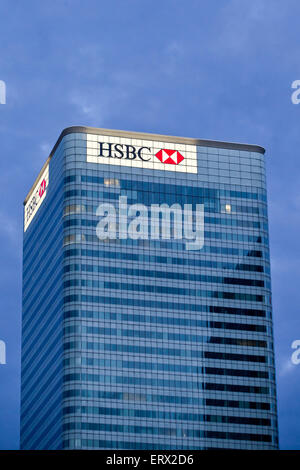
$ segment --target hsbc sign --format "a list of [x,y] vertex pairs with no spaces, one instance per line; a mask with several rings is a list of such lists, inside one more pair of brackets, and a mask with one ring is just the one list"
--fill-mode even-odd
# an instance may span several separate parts
[[160,163],[169,164],[173,164],[178,165],[185,159],[179,151],[166,149],[163,149],[158,152],[154,155],[162,162]]
[[195,145],[185,144],[179,144],[171,142],[163,142],[133,139],[111,136],[100,136],[89,134],[87,136],[87,162],[91,163],[117,165],[122,166],[139,167],[145,169],[151,169],[167,171],[172,171],[192,173],[197,173],[197,149]]
[[124,158],[130,160],[139,159],[143,161],[149,161],[150,158],[149,153],[152,150],[148,147],[136,147],[132,145],[126,144],[122,144],[118,143],[114,144],[110,142],[106,142],[98,141],[99,149],[99,157],[105,158],[113,158],[122,159]]
[[24,207],[24,233],[32,221],[43,201],[46,196],[47,189],[49,182],[49,167],[48,164],[40,177]]

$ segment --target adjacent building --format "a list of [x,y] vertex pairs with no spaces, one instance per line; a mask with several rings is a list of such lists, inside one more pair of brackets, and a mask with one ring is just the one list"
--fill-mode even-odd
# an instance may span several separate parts
[[24,201],[21,438],[21,449],[277,449],[278,441],[266,184],[264,149],[260,146],[83,127],[70,127],[63,131]]

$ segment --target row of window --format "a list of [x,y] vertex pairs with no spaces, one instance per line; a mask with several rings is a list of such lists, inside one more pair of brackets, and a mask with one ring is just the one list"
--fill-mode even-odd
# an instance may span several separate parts
[[264,333],[268,330],[265,325],[261,325],[241,323],[220,322],[218,321],[194,319],[151,315],[134,313],[120,313],[86,310],[69,310],[64,312],[64,316],[65,320],[76,318],[99,320],[105,320],[118,321],[123,323],[127,322],[148,323],[156,325],[158,324],[174,326],[198,327],[222,329],[261,332]]
[[[227,299],[234,300],[265,303],[265,296],[256,294],[252,294],[235,292],[226,292],[195,289],[177,287],[153,285],[148,285],[125,283],[109,281],[104,281],[81,279],[72,279],[64,282],[64,288],[77,287],[79,286],[84,287],[108,289],[126,291],[141,292],[157,294],[166,294],[178,296],[191,296],[203,298]],[[98,302],[98,296],[86,295],[82,295],[82,301],[91,302]]]
[[[169,184],[141,181],[142,180],[120,179],[118,184],[121,189],[141,191],[144,191],[152,193],[160,193],[181,194],[189,196],[195,196],[213,198],[225,197],[228,198],[243,198],[255,200],[260,200],[266,203],[266,195],[264,191],[263,194],[242,191],[238,191],[223,189],[218,189],[198,187],[194,187],[186,185],[175,184]],[[81,178],[81,182],[100,184],[104,184],[105,177],[90,176],[82,175]],[[76,175],[65,177],[65,183],[76,182]]]
[[[172,317],[161,317],[131,313],[129,314],[118,314],[106,312],[94,312],[90,310],[83,310],[80,314],[77,310],[65,311],[65,318],[78,318],[80,315],[84,318],[93,318],[98,319],[100,318],[124,321],[133,321],[155,323],[161,323],[167,325],[200,326],[207,326],[215,328],[240,329],[250,331],[265,331],[265,325],[253,325],[229,323],[210,321],[188,319]],[[266,312],[262,310],[244,309],[228,307],[217,306],[197,305],[197,312],[207,312],[220,314],[241,315],[264,317],[266,316]],[[37,311],[38,313],[40,308],[40,303],[43,304],[44,300],[49,298],[49,301],[45,308],[50,308],[53,302],[53,298],[49,297],[49,292],[52,292],[54,286],[50,286],[49,290],[39,304],[32,313],[32,316],[26,328],[30,328],[28,334],[23,336],[23,344],[24,352],[23,357],[24,361],[31,349],[25,350],[25,346],[31,337],[30,330],[35,327],[32,323],[32,319]],[[53,314],[53,315],[63,308],[59,302]],[[49,317],[44,326],[45,329],[51,321],[53,317]],[[163,307],[168,309],[171,304],[167,303]],[[111,298],[107,298],[106,303],[110,303]],[[119,302],[121,305],[127,302],[125,298],[123,302]],[[66,303],[70,300],[65,298],[64,302]],[[45,339],[40,348],[46,343]],[[57,325],[62,320],[58,319]],[[54,280],[54,285],[58,281]],[[52,328],[53,333],[56,330]]]
[[[253,235],[241,233],[235,232],[237,231],[231,232],[216,232],[204,230],[204,235],[205,239],[215,239],[225,241],[230,241],[250,243],[257,243],[261,244],[262,243],[268,246],[268,237],[263,237],[260,235]],[[81,211],[86,212],[79,208],[85,208],[87,212],[91,212],[95,213],[97,206],[72,205],[65,207],[64,211],[64,215],[80,214]]]
[[[66,190],[64,194],[66,199],[73,198],[88,198],[97,199],[99,204],[102,199],[116,201],[118,200],[120,196],[126,196],[128,204],[135,204],[138,202],[148,205],[153,204],[161,204],[163,198],[163,202],[171,206],[176,203],[185,204],[204,204],[206,212],[227,213],[233,213],[221,209],[220,203],[219,199],[194,196],[185,196],[172,193],[157,193],[130,191],[121,190],[113,191],[110,189],[105,191],[101,190],[89,189],[83,188],[80,186],[76,188]],[[257,206],[234,206],[241,208],[248,208],[241,211],[241,213],[247,213],[266,216],[265,209]],[[96,206],[90,206],[88,212],[95,212]],[[85,212],[83,205],[78,213]]]
[[63,431],[82,430],[95,431],[129,433],[140,434],[161,435],[180,438],[191,438],[195,439],[204,438],[208,438],[252,441],[259,442],[272,442],[272,436],[267,434],[257,434],[234,432],[201,430],[191,429],[182,429],[179,427],[174,428],[158,427],[123,424],[101,423],[79,422],[71,422],[63,424]]
[[103,335],[136,338],[150,339],[172,341],[192,342],[204,344],[221,344],[248,347],[252,347],[267,348],[267,342],[260,340],[243,338],[221,337],[207,335],[209,336],[181,333],[177,333],[166,331],[144,330],[106,327],[94,326],[85,326],[80,324],[78,325],[72,325],[64,327],[64,335],[71,335],[79,334],[86,335]]
[[85,382],[100,383],[120,385],[134,385],[152,387],[174,388],[177,389],[181,388],[189,390],[198,390],[231,392],[253,394],[269,395],[270,391],[268,387],[219,383],[210,382],[206,383],[193,381],[188,377],[184,380],[166,379],[154,377],[121,376],[108,375],[104,369],[103,374],[91,373],[70,373],[64,375],[64,382],[76,381]]
[[254,410],[269,411],[271,407],[268,402],[219,399],[205,398],[201,398],[198,396],[185,396],[181,394],[178,396],[173,394],[169,395],[155,394],[147,393],[101,390],[99,390],[80,388],[65,390],[63,393],[63,399],[74,398],[92,399],[103,400],[118,400],[139,403],[151,403],[177,405],[183,406],[188,405],[199,407],[203,406],[212,407],[233,408]]
[[212,423],[237,424],[261,426],[271,426],[271,420],[266,418],[231,416],[214,415],[193,413],[153,410],[130,409],[126,408],[116,408],[92,406],[67,406],[63,408],[63,415],[76,414],[84,414],[96,416],[98,415],[123,417],[130,418],[143,418],[167,420],[173,420]]
[[[67,234],[63,240],[63,245],[65,246],[72,243],[83,243],[87,242],[99,245],[99,243],[108,245],[110,250],[113,244],[114,249],[118,246],[119,247],[134,248],[132,249],[140,248],[151,252],[151,250],[168,250],[179,251],[186,250],[186,244],[188,239],[184,238],[181,240],[176,240],[172,238],[168,240],[153,240],[146,238],[130,239],[132,238],[120,239],[117,231],[113,234],[113,238],[98,239],[97,235],[85,233],[81,233],[79,232]],[[226,256],[237,256],[244,257],[242,256],[262,258],[269,260],[269,254],[268,250],[264,251],[229,247],[222,247],[214,246],[210,244],[206,244],[201,249],[201,255],[206,254],[220,254]]]
[[70,265],[64,265],[64,273],[73,272],[80,272],[113,274],[126,276],[151,277],[158,279],[184,280],[187,281],[200,282],[217,283],[247,286],[264,287],[264,281],[262,280],[214,276],[197,273],[197,274],[189,272],[188,273],[171,271],[166,271],[124,267],[109,266],[89,264],[74,264]]
[[64,295],[64,304],[76,302],[82,302],[100,304],[120,305],[124,306],[160,309],[168,309],[172,311],[177,310],[196,312],[202,311],[205,312],[238,315],[243,315],[265,317],[267,313],[263,310],[259,309],[224,307],[182,303],[167,301],[160,301],[142,298],[143,299],[134,298],[106,296],[97,296],[78,294]]
[[201,260],[196,258],[164,256],[151,255],[142,253],[129,253],[118,251],[83,249],[74,248],[72,249],[66,249],[64,255],[66,258],[72,256],[83,256],[97,258],[126,260],[127,261],[136,261],[138,262],[166,264],[171,268],[172,265],[195,267],[204,267],[218,269],[229,269],[241,271],[260,272],[264,272],[264,266],[241,263],[232,263],[225,261],[219,261]]
[[215,375],[239,377],[245,377],[249,378],[251,377],[268,379],[269,375],[267,371],[240,369],[231,369],[190,365],[182,364],[149,362],[131,361],[119,359],[88,357],[75,356],[75,357],[64,358],[64,366],[68,367],[81,366],[105,368],[126,369],[161,371],[183,373],[194,374]]
[[[267,224],[263,222],[249,220],[229,219],[225,219],[214,217],[204,216],[204,223],[207,224],[227,226],[233,227],[253,229],[261,229],[267,232],[268,228]],[[99,221],[97,220],[81,219],[70,219],[64,221],[64,228],[72,226],[77,226],[79,225],[89,227],[95,227]]]
[[[172,444],[168,443],[142,442],[129,441],[110,439],[111,440],[100,439],[77,439],[72,438],[68,439],[63,439],[63,449],[77,449],[81,448],[86,449],[90,448],[93,449],[116,449],[139,450],[179,450],[186,449],[187,447],[186,444],[176,444],[173,439]],[[188,448],[190,450],[205,450],[220,449],[220,447],[207,446],[203,446],[203,444],[194,446],[189,443]],[[224,448],[228,450],[230,448],[224,440]],[[239,450],[246,449],[246,448],[238,446]],[[255,444],[256,449],[257,444]]]
[[78,350],[88,350],[126,353],[158,355],[164,355],[185,358],[197,358],[216,359],[234,361],[243,361],[259,363],[268,363],[268,359],[267,356],[232,353],[181,349],[146,346],[142,344],[138,345],[124,344],[119,344],[103,343],[84,341],[70,341],[64,343],[64,349],[67,350],[73,349]]
[[[259,215],[263,217],[267,217],[267,213],[266,208],[254,206],[243,206],[232,203],[222,203],[217,199],[210,199],[195,197],[182,196],[179,198],[175,195],[168,195],[163,202],[171,206],[176,203],[180,203],[181,205],[188,204],[196,205],[197,204],[204,204],[205,212],[214,212],[226,214],[242,214]],[[99,191],[84,189],[73,189],[65,192],[65,198],[76,197],[81,197],[96,198],[100,200],[107,199],[116,201],[121,196],[126,196],[128,204],[142,203],[147,205],[150,204],[161,204],[162,194],[140,193],[129,191],[113,192]],[[84,204],[78,205],[69,205],[64,208],[64,216],[74,213],[78,214],[87,212],[95,214],[98,206]]]

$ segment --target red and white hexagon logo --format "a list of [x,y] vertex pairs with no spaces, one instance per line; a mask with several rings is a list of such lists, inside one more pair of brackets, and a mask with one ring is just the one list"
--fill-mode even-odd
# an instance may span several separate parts
[[155,155],[161,163],[166,164],[178,165],[180,163],[184,160],[184,158],[181,153],[176,150],[164,149],[160,149]]
[[44,178],[43,181],[41,183],[39,190],[39,194],[40,198],[41,198],[45,191],[46,187],[46,181]]

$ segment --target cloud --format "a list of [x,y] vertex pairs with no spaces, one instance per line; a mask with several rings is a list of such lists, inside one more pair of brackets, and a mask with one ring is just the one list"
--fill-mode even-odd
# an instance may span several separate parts
[[48,156],[50,153],[52,149],[51,143],[50,145],[48,142],[42,142],[40,145],[40,149],[42,152],[44,154]]
[[287,375],[293,373],[291,372],[296,372],[296,368],[297,366],[292,363],[291,358],[290,358],[283,360],[278,368],[278,374],[280,377],[284,377]]
[[0,237],[3,237],[5,240],[5,246],[10,245],[14,248],[17,250],[13,253],[17,253],[19,258],[21,254],[20,247],[20,232],[21,234],[20,228],[18,222],[15,217],[8,215],[2,211],[0,211],[0,218],[1,222],[0,229]]
[[[79,114],[86,123],[87,117],[92,123],[97,123],[98,127],[103,120],[103,108],[106,107],[107,98],[102,97],[102,100],[99,96],[97,89],[91,90],[84,90],[74,89],[69,93],[68,100],[70,104],[76,107]],[[106,117],[107,115],[107,109],[106,111]]]
[[277,26],[280,26],[286,15],[289,11],[290,6],[282,2],[276,2],[276,6],[267,0],[253,0],[250,2],[242,2],[239,0],[232,0],[227,2],[223,8],[218,9],[217,24],[217,31],[212,42],[215,52],[219,51],[220,55],[224,55],[228,60],[228,57],[237,55],[244,58],[245,60],[249,60],[250,51],[257,55],[257,46],[263,42],[276,41],[276,35],[273,34]]
[[78,49],[77,54],[70,55],[67,60],[67,67],[71,73],[76,75],[76,77],[82,77],[89,80],[93,79],[97,79],[106,72],[105,61],[105,50],[103,50],[103,47],[97,44],[91,44],[87,43],[83,45]]

